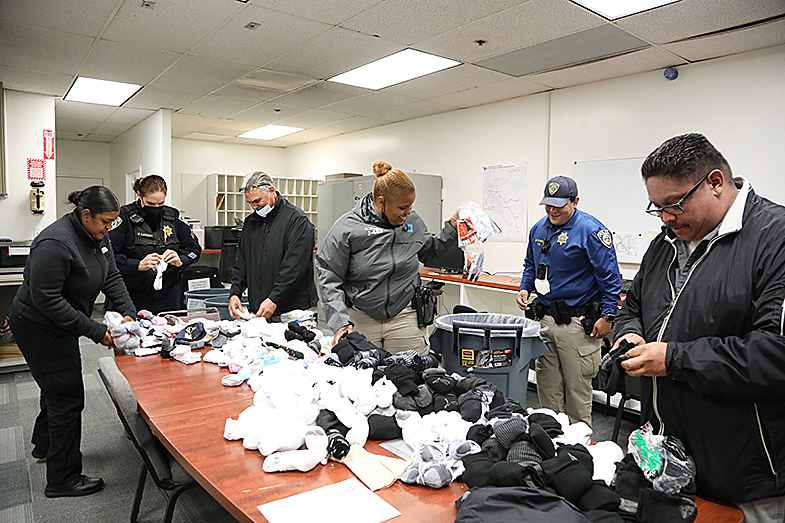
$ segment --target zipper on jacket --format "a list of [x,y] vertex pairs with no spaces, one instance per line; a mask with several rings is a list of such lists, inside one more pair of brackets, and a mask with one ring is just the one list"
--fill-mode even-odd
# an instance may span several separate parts
[[778,474],[775,469],[768,449],[765,441],[763,431],[762,424],[759,413],[757,402],[755,402],[754,405],[755,413],[759,431],[761,442],[768,462],[770,467],[771,471],[775,478],[775,485],[779,485],[779,481]]
[[391,278],[395,271],[396,266],[395,262],[394,253],[395,231],[393,231],[393,235],[392,240],[390,245],[391,249],[392,270],[390,275],[387,279],[387,294],[385,302],[385,316],[390,319],[389,307],[390,285]]
[[[730,233],[727,233],[721,236],[717,236],[710,240],[705,251],[692,266],[686,278],[678,292],[673,298],[657,337],[657,342],[661,342],[665,330],[679,297],[688,283],[690,278],[694,271],[710,251],[716,241]],[[660,425],[657,435],[664,435],[664,423],[658,411],[657,398],[657,376],[653,377],[653,408]],[[674,250],[674,256],[668,268],[667,275],[668,281],[671,288],[672,297],[674,292],[674,288],[670,278],[670,268],[677,255],[677,247],[671,243]]]

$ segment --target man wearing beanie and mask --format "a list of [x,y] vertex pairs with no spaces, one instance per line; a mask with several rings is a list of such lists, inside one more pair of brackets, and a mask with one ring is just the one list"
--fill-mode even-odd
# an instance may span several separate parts
[[232,273],[231,292],[229,311],[233,318],[239,318],[242,310],[240,297],[247,288],[250,311],[258,317],[270,318],[295,309],[308,309],[318,303],[313,272],[314,228],[304,212],[284,199],[276,189],[270,176],[261,170],[245,175],[242,189],[246,200],[254,210],[245,220]]
[[[545,205],[546,216],[531,228],[517,304],[531,318],[540,321],[544,328],[542,335],[549,352],[536,361],[538,395],[541,407],[568,414],[571,423],[582,421],[591,426],[592,379],[598,372],[602,339],[611,331],[620,299],[621,279],[611,232],[594,217],[577,209],[579,199],[577,183],[569,177],[557,176],[547,181],[540,205]],[[531,292],[536,292],[536,298],[530,303]]]

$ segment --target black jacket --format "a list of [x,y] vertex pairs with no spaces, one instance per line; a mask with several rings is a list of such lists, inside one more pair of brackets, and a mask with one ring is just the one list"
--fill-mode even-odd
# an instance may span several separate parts
[[75,211],[64,216],[43,230],[32,243],[30,254],[25,265],[23,282],[16,295],[11,312],[46,327],[53,327],[75,336],[86,336],[96,342],[100,341],[106,333],[107,326],[90,318],[96,298],[101,290],[116,306],[116,310],[135,318],[136,312],[117,268],[108,236],[100,240],[93,239],[83,227]]
[[183,220],[178,209],[164,205],[159,222],[154,231],[144,219],[144,212],[138,200],[121,207],[119,216],[109,233],[118,269],[122,275],[128,289],[135,290],[152,290],[157,271],[153,268],[142,272],[138,270],[140,261],[146,256],[154,252],[162,255],[165,250],[170,249],[178,253],[182,262],[182,267],[168,266],[163,276],[162,291],[179,283],[183,271],[200,258],[201,248],[189,225]]
[[240,296],[247,287],[249,303],[252,312],[256,312],[263,301],[268,298],[276,304],[275,316],[296,309],[307,309],[318,303],[313,273],[314,228],[303,211],[278,195],[277,203],[264,219],[253,212],[245,219],[232,273],[231,294]]
[[730,218],[732,207],[715,238],[709,242],[706,252],[693,266],[679,294],[675,295],[668,274],[677,256],[671,231],[665,231],[652,240],[619,315],[615,334],[617,338],[627,333],[637,333],[648,342],[667,341],[666,361],[667,377],[642,379],[642,419],[681,439],[696,462],[698,491],[701,495],[728,501],[743,502],[785,494],[785,337],[783,331],[785,292],[785,208],[757,195],[750,189],[745,201],[742,195],[749,186],[746,182],[735,203],[745,203],[741,222]]

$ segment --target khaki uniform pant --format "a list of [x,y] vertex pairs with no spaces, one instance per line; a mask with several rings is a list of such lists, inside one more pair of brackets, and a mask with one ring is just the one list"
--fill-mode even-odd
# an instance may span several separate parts
[[570,324],[557,326],[551,316],[545,316],[540,324],[548,329],[540,332],[549,352],[536,360],[538,398],[541,407],[550,409],[558,413],[563,412],[567,414],[571,423],[583,421],[591,427],[592,395],[592,379],[597,374],[601,357],[602,340],[587,336],[580,322],[581,317],[573,317]]
[[427,330],[418,328],[416,311],[407,305],[397,316],[385,321],[379,321],[354,308],[350,308],[349,313],[351,320],[355,323],[354,330],[363,334],[373,344],[386,350],[392,354],[408,350],[413,350],[422,355],[428,354],[430,349],[427,337]]

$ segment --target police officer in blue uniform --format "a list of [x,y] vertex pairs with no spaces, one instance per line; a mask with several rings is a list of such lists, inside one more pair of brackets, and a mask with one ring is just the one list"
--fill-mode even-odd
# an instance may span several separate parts
[[[177,209],[164,205],[167,189],[166,182],[161,176],[152,174],[137,180],[133,187],[140,199],[121,207],[119,216],[109,233],[115,255],[116,263],[131,297],[138,310],[146,309],[155,314],[181,309],[182,293],[179,283],[183,270],[200,258],[201,248],[189,225],[184,221]],[[167,266],[156,286],[157,268],[160,261],[166,262]]]
[[[546,215],[531,228],[517,304],[527,316],[540,321],[543,327],[542,337],[548,347],[548,353],[536,361],[539,406],[568,414],[571,423],[585,421],[591,428],[592,379],[598,372],[602,339],[611,331],[620,299],[621,279],[611,232],[593,216],[577,209],[579,199],[577,183],[569,177],[557,176],[548,181],[540,205],[545,205]],[[530,304],[529,299],[533,291],[537,296]]]

